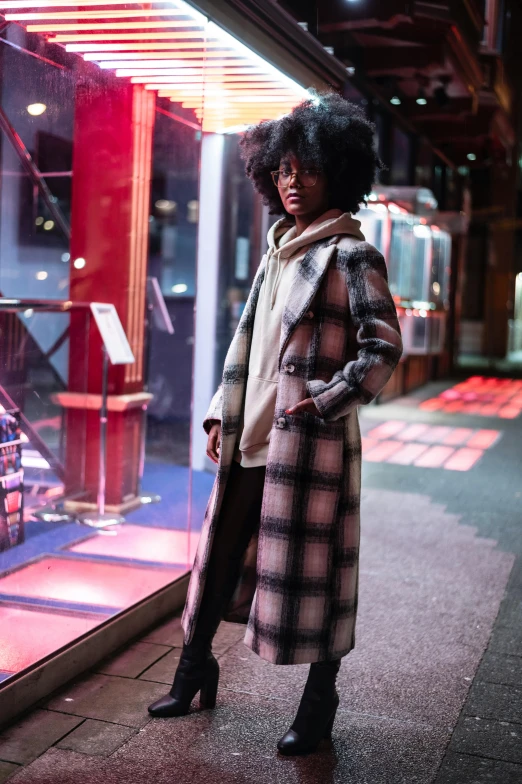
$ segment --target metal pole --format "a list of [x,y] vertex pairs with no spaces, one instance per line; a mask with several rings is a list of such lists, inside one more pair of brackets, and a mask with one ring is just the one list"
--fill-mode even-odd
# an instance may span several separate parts
[[[145,466],[146,450],[147,416],[147,405],[143,406],[143,421],[141,433],[140,450],[140,457],[138,481],[138,497],[142,505],[161,502],[161,496],[155,493],[150,493],[142,490],[142,484]],[[147,295],[146,306],[145,342],[144,375],[144,387],[147,392],[149,388],[149,367],[151,351],[152,325],[153,311],[154,307]]]
[[103,517],[105,513],[106,475],[106,457],[107,435],[107,405],[108,383],[109,357],[104,344],[102,350],[103,357],[102,380],[102,396],[100,414],[100,443],[99,466],[98,505],[99,516]]
[[108,384],[109,356],[104,344],[102,344],[102,390],[100,412],[100,438],[99,461],[99,475],[97,505],[97,512],[92,512],[84,513],[78,516],[78,522],[84,525],[95,528],[103,528],[121,524],[126,521],[123,516],[116,514],[105,514],[105,507],[106,481],[106,460],[107,438],[108,408],[107,402],[108,396]]

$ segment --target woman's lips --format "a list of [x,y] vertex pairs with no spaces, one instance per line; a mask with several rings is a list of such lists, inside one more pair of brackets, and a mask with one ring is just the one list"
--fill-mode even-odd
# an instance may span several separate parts
[[287,198],[288,201],[297,201],[302,200],[303,197],[299,194],[295,193],[296,194],[289,194]]

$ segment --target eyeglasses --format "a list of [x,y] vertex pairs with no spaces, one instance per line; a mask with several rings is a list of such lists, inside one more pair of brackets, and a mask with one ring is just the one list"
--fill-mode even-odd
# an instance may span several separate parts
[[274,183],[278,188],[284,188],[289,187],[293,176],[295,177],[303,187],[311,187],[315,185],[318,179],[319,171],[314,169],[305,169],[293,172],[288,170],[271,171],[271,175]]

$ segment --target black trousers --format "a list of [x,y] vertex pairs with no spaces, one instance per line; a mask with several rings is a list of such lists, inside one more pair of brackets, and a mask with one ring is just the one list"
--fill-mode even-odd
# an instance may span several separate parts
[[245,468],[233,459],[231,466],[213,544],[204,591],[194,634],[195,638],[212,638],[233,595],[239,577],[242,559],[252,536],[259,528],[266,467]]

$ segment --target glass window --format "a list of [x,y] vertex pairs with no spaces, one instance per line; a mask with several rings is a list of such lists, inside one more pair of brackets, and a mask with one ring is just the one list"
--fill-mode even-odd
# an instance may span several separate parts
[[[4,456],[0,490],[0,681],[4,681],[183,577],[192,563],[216,468],[206,457],[202,420],[219,380],[225,355],[266,245],[266,234],[272,220],[246,180],[238,149],[239,135],[248,125],[281,116],[307,94],[305,89],[181,0],[176,14],[160,23],[167,37],[160,42],[120,6],[117,31],[110,28],[110,6],[103,31],[63,30],[58,8],[49,19],[9,21],[0,34],[0,453]],[[105,363],[99,322],[93,316],[93,303],[116,331],[119,320],[134,361],[116,364],[110,337],[105,337],[111,359]],[[107,389],[107,433],[102,429],[101,392]],[[46,27],[26,32],[29,21]]]

